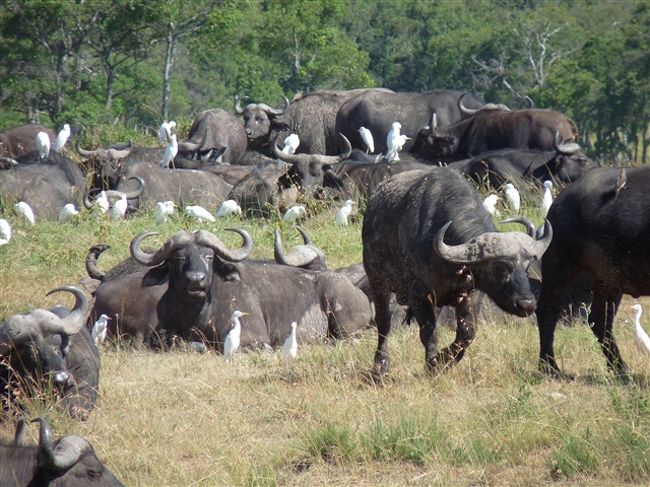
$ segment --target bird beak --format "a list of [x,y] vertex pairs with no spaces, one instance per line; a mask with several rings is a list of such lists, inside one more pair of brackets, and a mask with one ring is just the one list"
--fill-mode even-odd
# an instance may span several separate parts
[[247,312],[241,312],[241,316],[247,316],[251,314]]

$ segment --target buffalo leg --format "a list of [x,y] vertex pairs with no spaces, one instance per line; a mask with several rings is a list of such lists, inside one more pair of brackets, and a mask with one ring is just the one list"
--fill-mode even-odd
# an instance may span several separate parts
[[457,363],[463,358],[465,351],[474,339],[475,335],[474,317],[472,313],[471,304],[471,300],[469,296],[465,296],[456,307],[456,317],[457,321],[456,336],[454,342],[439,353],[438,357],[439,361],[447,367],[451,367]]
[[432,303],[426,299],[413,299],[409,304],[415,318],[419,326],[420,333],[420,339],[425,349],[425,366],[429,372],[434,372],[437,368],[439,364],[438,357],[438,348],[436,328],[436,320]]
[[626,366],[621,356],[613,334],[613,320],[621,300],[622,294],[607,296],[596,290],[594,297],[589,318],[589,323],[596,337],[607,360],[609,368],[619,374],[624,374],[626,371]]
[[391,328],[391,319],[389,306],[390,296],[390,292],[383,290],[380,291],[375,289],[374,294],[375,318],[378,334],[378,345],[374,360],[374,366],[372,372],[373,378],[378,378],[388,372],[390,363],[387,351],[387,341]]

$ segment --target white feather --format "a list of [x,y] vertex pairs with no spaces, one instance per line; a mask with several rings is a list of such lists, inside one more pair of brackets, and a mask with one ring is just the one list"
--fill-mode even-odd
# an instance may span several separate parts
[[176,121],[163,121],[160,126],[158,134],[159,143],[162,145],[170,143],[172,132],[176,125]]
[[483,201],[483,207],[487,210],[490,215],[498,217],[500,216],[500,213],[496,207],[498,203],[499,199],[497,195],[491,194],[486,197]]
[[387,135],[387,153],[386,158],[388,162],[396,161],[400,160],[398,154],[401,150],[406,141],[411,139],[405,135],[400,135],[401,124],[398,122],[394,122],[391,129]]
[[25,202],[21,201],[21,202],[14,204],[14,208],[18,214],[22,215],[30,224],[35,225],[35,219],[33,211],[29,204]]
[[79,214],[79,212],[72,203],[68,203],[60,209],[58,217],[60,222],[64,222]]
[[58,132],[53,148],[54,151],[60,153],[63,148],[67,142],[70,136],[71,132],[69,124],[64,124],[62,129]]
[[640,304],[636,304],[631,307],[636,311],[635,322],[635,338],[638,349],[643,353],[650,356],[650,338],[643,328],[640,321],[643,312],[643,308]]
[[235,309],[231,317],[231,328],[226,337],[224,343],[224,359],[227,363],[232,360],[234,354],[240,346],[241,334],[241,324],[239,318],[248,314]]
[[121,219],[125,218],[126,213],[128,206],[128,201],[126,196],[123,192],[119,199],[113,203],[111,211],[111,215],[113,219]]
[[176,134],[171,134],[169,139],[170,139],[168,144],[163,155],[163,157],[160,163],[161,167],[169,168],[174,159],[178,152],[178,146],[177,141]]
[[374,153],[375,149],[373,136],[370,130],[362,126],[357,131],[360,135],[370,154]]
[[335,223],[340,226],[344,226],[348,225],[348,218],[352,211],[352,206],[355,202],[351,200],[347,200],[342,208],[339,209],[335,217]]
[[505,186],[505,192],[506,198],[510,206],[515,212],[519,212],[521,200],[519,191],[516,189],[512,183],[507,183]]
[[546,216],[553,202],[553,198],[552,189],[553,185],[551,181],[548,180],[543,183],[545,188],[543,193],[541,206],[543,214],[543,216]]
[[288,209],[284,215],[283,220],[291,224],[295,223],[296,221],[306,215],[306,208],[302,205],[297,205]]
[[94,324],[91,333],[92,338],[96,346],[98,346],[104,343],[106,337],[108,320],[111,320],[106,314],[102,314],[99,318]]
[[193,206],[185,206],[185,213],[189,216],[193,218],[197,219],[201,222],[205,220],[212,222],[216,221],[215,217],[207,210],[200,206],[197,205]]
[[291,333],[286,339],[283,345],[283,355],[285,360],[290,361],[295,360],[297,356],[298,350],[298,345],[296,333],[297,331],[297,324],[295,321],[291,323]]
[[285,138],[284,142],[284,146],[281,152],[288,154],[294,154],[299,146],[300,144],[300,140],[298,135],[293,133]]
[[5,245],[11,240],[12,234],[12,230],[11,226],[8,221],[4,219],[0,219],[0,246]]
[[163,202],[156,202],[156,223],[161,224],[166,222],[169,216],[173,214],[175,210],[174,208],[175,206],[172,201],[167,201]]
[[37,132],[36,139],[36,146],[39,153],[39,157],[42,159],[46,159],[49,157],[50,147],[50,140],[49,135],[45,132]]
[[235,200],[225,200],[221,205],[216,214],[217,217],[222,217],[236,214],[241,215],[242,213],[241,207],[239,205]]

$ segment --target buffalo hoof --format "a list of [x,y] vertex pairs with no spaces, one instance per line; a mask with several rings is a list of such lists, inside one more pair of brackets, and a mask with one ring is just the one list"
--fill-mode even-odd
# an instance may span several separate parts
[[566,382],[571,382],[575,380],[575,375],[561,372],[554,360],[552,362],[540,360],[539,367],[539,371],[545,376],[549,378]]
[[374,365],[370,372],[370,379],[372,383],[376,385],[381,384],[384,378],[387,374],[389,370],[390,364],[390,360],[385,356],[378,358],[376,356]]

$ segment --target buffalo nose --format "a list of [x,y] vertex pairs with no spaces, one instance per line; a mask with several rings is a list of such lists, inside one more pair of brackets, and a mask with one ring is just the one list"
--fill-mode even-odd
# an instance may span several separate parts
[[189,283],[193,284],[202,283],[205,279],[206,275],[202,272],[193,272],[187,274],[187,279]]
[[252,130],[248,128],[247,127],[246,132],[247,136],[250,136],[252,134]]
[[53,379],[55,383],[62,384],[66,384],[70,379],[70,374],[66,372],[58,372],[53,375]]
[[532,314],[535,310],[536,306],[536,301],[533,299],[521,299],[517,301],[517,306],[522,310],[528,315]]

